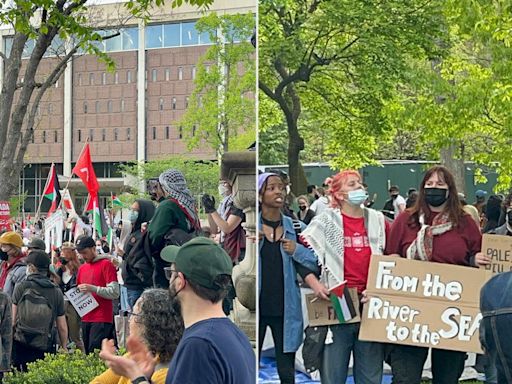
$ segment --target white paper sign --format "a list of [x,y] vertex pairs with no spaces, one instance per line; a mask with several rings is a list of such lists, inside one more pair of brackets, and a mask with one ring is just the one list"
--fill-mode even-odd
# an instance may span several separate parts
[[70,290],[64,293],[68,298],[73,306],[81,318],[99,306],[98,302],[96,300],[91,293],[87,292],[80,292],[78,287]]
[[45,220],[45,236],[46,252],[49,253],[52,245],[58,247],[62,246],[63,238],[64,222],[63,215],[61,210],[56,210],[58,211],[53,212],[50,217]]

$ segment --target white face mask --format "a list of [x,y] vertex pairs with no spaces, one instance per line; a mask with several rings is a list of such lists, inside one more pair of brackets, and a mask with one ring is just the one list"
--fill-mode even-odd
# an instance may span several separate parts
[[219,184],[218,189],[218,191],[219,195],[225,197],[229,195],[229,189],[223,184]]

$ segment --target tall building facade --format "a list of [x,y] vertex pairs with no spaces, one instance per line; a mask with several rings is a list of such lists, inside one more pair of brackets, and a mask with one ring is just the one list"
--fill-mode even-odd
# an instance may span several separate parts
[[[175,155],[192,156],[199,159],[215,159],[215,151],[205,146],[191,151],[187,150],[185,134],[178,123],[186,109],[193,89],[197,63],[211,43],[208,34],[198,32],[195,26],[198,19],[205,14],[187,5],[172,10],[169,6],[153,10],[151,22],[146,25],[133,18],[119,27],[118,20],[125,19],[127,12],[120,3],[96,5],[93,10],[105,34],[116,34],[99,45],[115,61],[115,72],[107,72],[105,64],[92,55],[77,54],[72,60],[55,86],[48,90],[40,104],[34,136],[25,156],[25,166],[20,182],[20,193],[27,193],[24,212],[33,212],[37,210],[51,163],[55,162],[62,189],[67,183],[79,209],[83,204],[88,193],[78,178],[70,179],[71,171],[87,140],[90,144],[95,171],[101,186],[100,194],[106,199],[112,193],[117,193],[130,182],[122,177],[119,166],[130,161],[148,161]],[[216,0],[208,11],[223,14],[256,12],[256,2],[251,0]],[[1,29],[0,49],[7,54],[12,43],[12,30]],[[37,74],[43,76],[51,71],[54,58],[50,55],[43,60]],[[43,199],[41,212],[47,211],[50,202]],[[104,29],[110,19],[115,33]],[[26,53],[28,58],[31,46],[27,46]],[[0,62],[0,73],[4,72]]]

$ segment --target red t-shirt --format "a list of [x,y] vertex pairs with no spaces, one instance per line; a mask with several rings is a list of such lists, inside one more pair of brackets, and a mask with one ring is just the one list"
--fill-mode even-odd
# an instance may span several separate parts
[[[442,234],[433,236],[432,255],[430,261],[442,263],[470,266],[470,257],[480,252],[482,236],[477,225],[470,215],[465,215],[461,220],[458,227]],[[409,226],[410,213],[406,211],[393,222],[387,244],[386,250],[386,254],[398,254],[405,258],[407,250],[411,243],[416,239],[417,233],[420,229],[419,225]],[[426,220],[426,224],[430,225],[436,215],[432,215]]]
[[[344,274],[348,287],[355,287],[360,292],[365,291],[367,282],[369,265],[372,253],[368,237],[367,231],[364,225],[364,217],[356,218],[342,214],[343,218],[344,236]],[[385,221],[386,239],[389,226]]]
[[[80,266],[77,276],[77,284],[83,284],[81,283],[91,284],[100,287],[105,287],[110,283],[117,282],[117,277],[116,270],[110,260],[106,259],[101,259],[92,263],[86,263]],[[82,321],[86,322],[101,323],[99,322],[109,323],[113,323],[113,307],[112,300],[104,298],[93,292],[92,295],[97,301],[99,305],[97,308],[90,312],[82,318]]]

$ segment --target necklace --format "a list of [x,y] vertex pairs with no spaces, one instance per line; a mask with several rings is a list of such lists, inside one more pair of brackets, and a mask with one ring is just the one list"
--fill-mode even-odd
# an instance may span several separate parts
[[273,234],[272,232],[271,237],[272,241],[274,241],[276,237],[276,229],[282,225],[282,221],[281,220],[275,221],[273,221],[266,219],[262,216],[262,220],[263,224],[268,226],[272,228],[273,230]]

